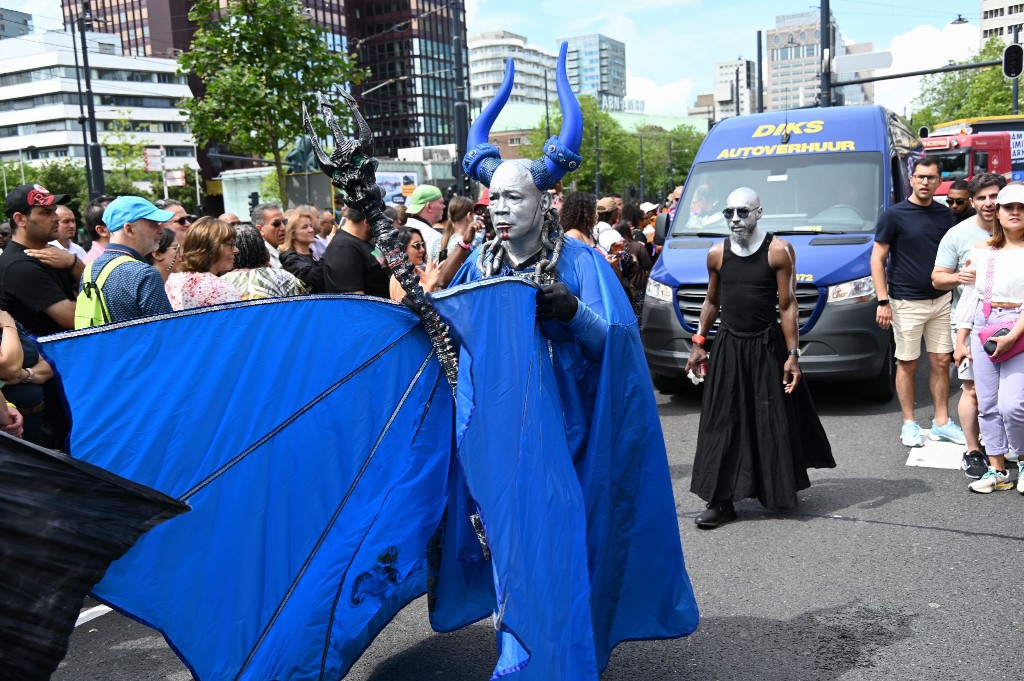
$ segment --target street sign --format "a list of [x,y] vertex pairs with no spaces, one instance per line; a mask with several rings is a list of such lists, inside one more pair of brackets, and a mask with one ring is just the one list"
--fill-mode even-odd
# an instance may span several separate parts
[[184,170],[168,170],[164,172],[165,182],[166,186],[185,186],[186,182]]
[[144,148],[144,154],[145,170],[148,172],[160,172],[163,168],[163,152],[162,148]]
[[833,72],[839,74],[846,74],[861,73],[888,68],[892,67],[892,53],[887,51],[851,54],[838,56],[833,59]]

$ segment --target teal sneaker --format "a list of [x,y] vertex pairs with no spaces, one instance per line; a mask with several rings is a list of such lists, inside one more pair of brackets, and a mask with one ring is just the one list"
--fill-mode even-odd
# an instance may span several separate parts
[[909,447],[920,447],[924,444],[919,425],[915,421],[904,421],[900,436],[902,444]]
[[966,442],[962,429],[950,418],[945,425],[939,426],[933,419],[929,438],[934,441],[947,441],[963,446]]
[[1014,481],[1008,471],[998,471],[990,466],[988,470],[980,479],[969,484],[969,490],[976,493],[987,494],[996,491],[1004,491],[1014,488]]

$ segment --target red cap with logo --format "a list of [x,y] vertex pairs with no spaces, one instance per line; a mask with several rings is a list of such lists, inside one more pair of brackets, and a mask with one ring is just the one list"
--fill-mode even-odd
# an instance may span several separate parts
[[66,204],[70,198],[67,194],[53,194],[39,184],[25,184],[14,188],[6,195],[6,216],[12,219],[15,212],[27,215],[34,206],[48,206],[56,204]]

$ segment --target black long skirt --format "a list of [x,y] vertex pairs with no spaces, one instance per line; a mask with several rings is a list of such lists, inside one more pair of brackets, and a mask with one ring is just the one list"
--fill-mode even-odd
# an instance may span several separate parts
[[801,380],[793,394],[786,395],[783,384],[783,367],[787,357],[785,340],[779,326],[775,325],[760,332],[742,333],[723,328],[718,333],[710,354],[690,490],[706,501],[736,501],[755,497],[766,507],[785,508],[797,505],[797,491],[810,487],[807,468],[835,468],[835,463],[830,446],[805,383]]

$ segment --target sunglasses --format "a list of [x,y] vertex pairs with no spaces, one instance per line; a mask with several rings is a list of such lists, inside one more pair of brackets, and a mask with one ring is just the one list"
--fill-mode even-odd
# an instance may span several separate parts
[[425,243],[423,242],[416,242],[418,243],[413,243],[409,244],[410,247],[416,250],[425,250]]
[[273,219],[270,224],[275,228],[278,228],[282,226],[287,226],[287,219]]
[[723,216],[728,220],[732,219],[734,214],[741,219],[746,219],[750,214],[752,210],[745,208],[739,208],[735,209],[731,208],[727,208],[722,211]]
[[947,202],[950,205],[963,205],[967,203],[969,199],[948,199]]
[[186,224],[190,224],[197,220],[196,216],[188,215],[190,216],[183,216],[176,219],[169,220],[169,222],[175,223],[181,226],[185,226]]

